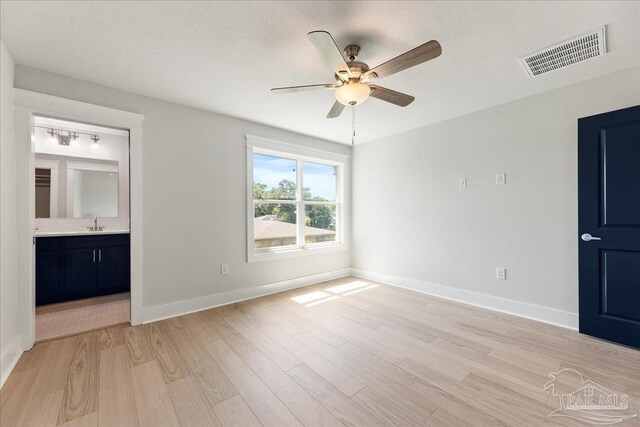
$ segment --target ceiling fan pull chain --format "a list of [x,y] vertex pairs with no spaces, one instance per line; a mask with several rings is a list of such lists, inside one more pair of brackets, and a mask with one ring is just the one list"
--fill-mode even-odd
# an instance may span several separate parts
[[356,131],[355,130],[355,105],[352,105],[352,146],[354,146],[355,140]]

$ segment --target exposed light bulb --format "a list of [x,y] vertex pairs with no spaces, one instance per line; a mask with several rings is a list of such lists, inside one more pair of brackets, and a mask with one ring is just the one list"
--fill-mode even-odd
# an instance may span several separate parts
[[58,142],[57,135],[57,131],[52,129],[48,129],[47,132],[49,135],[49,137],[47,139],[47,143],[51,144],[55,144]]
[[362,103],[369,97],[370,89],[368,85],[356,81],[354,82],[348,82],[336,89],[335,94],[337,101],[344,105],[357,105]]

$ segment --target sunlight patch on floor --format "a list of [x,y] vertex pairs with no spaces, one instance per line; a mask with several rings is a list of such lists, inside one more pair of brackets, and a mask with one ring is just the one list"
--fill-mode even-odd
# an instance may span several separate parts
[[333,296],[320,300],[316,301],[306,305],[306,307],[309,307],[326,302],[340,298],[337,296]]
[[356,289],[352,291],[344,293],[343,296],[347,296],[363,291],[374,288],[378,286],[374,284],[363,288]]
[[328,297],[331,295],[321,291],[315,291],[308,293],[304,294],[294,297],[290,298],[294,301],[300,304],[304,304],[312,301],[317,300]]
[[352,291],[352,290],[365,287],[369,285],[369,283],[357,280],[355,281],[351,281],[347,283],[339,285],[324,289],[333,293],[341,294],[345,292]]
[[359,292],[371,289],[376,287],[379,285],[359,280],[354,280],[342,284],[326,288],[323,290],[331,293],[316,291],[310,292],[289,298],[299,304],[303,304],[307,307],[309,307],[355,294]]

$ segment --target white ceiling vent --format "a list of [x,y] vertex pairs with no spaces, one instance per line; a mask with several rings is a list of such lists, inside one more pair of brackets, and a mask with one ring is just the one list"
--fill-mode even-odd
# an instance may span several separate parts
[[538,76],[560,68],[562,68],[596,57],[606,54],[605,31],[605,26],[600,28],[553,45],[533,53],[521,58],[523,64],[530,77]]

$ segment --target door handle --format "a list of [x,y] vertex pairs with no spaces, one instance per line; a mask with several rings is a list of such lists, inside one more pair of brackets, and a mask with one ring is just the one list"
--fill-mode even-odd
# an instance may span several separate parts
[[93,253],[93,261],[95,264],[96,260],[96,252],[94,248]]
[[101,249],[99,249],[98,252],[98,257],[99,255],[98,261],[101,262]]
[[581,239],[584,241],[589,242],[587,241],[597,240],[595,241],[603,240],[599,237],[595,237],[588,233],[586,233],[581,235]]

